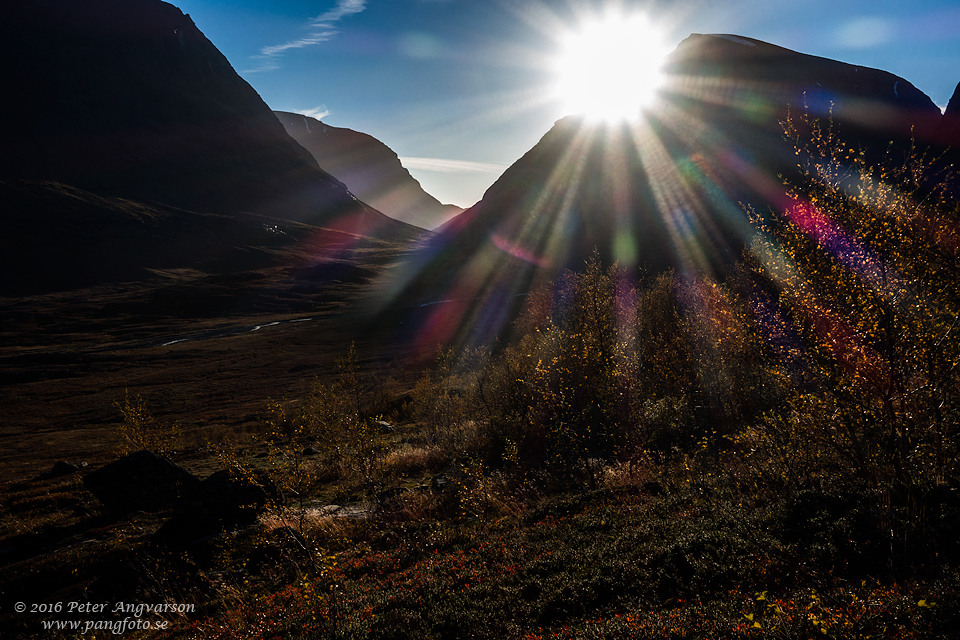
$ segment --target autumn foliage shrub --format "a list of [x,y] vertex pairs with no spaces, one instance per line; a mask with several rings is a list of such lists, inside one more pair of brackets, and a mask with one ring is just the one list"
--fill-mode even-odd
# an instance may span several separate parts
[[146,449],[159,454],[167,454],[177,449],[181,444],[183,429],[178,422],[167,424],[157,421],[152,414],[145,400],[139,394],[132,398],[127,390],[123,402],[115,402],[114,405],[121,414],[123,422],[116,427],[116,434],[120,441],[117,451],[120,456]]
[[666,273],[646,281],[632,282],[618,266],[604,269],[597,260],[590,260],[582,273],[568,273],[555,285],[531,293],[525,313],[517,321],[519,340],[481,355],[474,353],[459,363],[444,362],[445,375],[430,374],[415,391],[431,417],[442,413],[448,433],[468,419],[481,432],[477,439],[487,463],[528,473],[547,471],[553,478],[596,488],[606,465],[616,460],[662,459],[706,448],[717,454],[725,444],[724,438],[769,406],[776,393],[767,393],[773,376],[763,359],[763,348],[747,309],[727,285]]
[[[760,232],[747,262],[770,313],[761,329],[772,333],[778,325],[790,327],[796,346],[779,348],[786,400],[743,436],[761,466],[776,467],[784,484],[798,490],[841,477],[870,490],[896,486],[921,491],[956,480],[960,435],[957,410],[960,399],[960,341],[956,332],[960,314],[960,289],[955,285],[958,277],[960,205],[948,195],[950,177],[933,172],[930,160],[917,151],[902,161],[876,166],[867,162],[863,152],[844,146],[830,124],[803,117],[786,123],[787,134],[794,140],[805,181],[789,187],[790,206],[778,214],[755,219]],[[812,131],[808,139],[797,134],[799,127]]]

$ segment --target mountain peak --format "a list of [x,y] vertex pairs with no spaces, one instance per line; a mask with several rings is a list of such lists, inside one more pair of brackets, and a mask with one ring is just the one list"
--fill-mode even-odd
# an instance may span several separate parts
[[[113,247],[117,261],[129,259],[137,268],[116,267],[115,275],[163,263],[166,269],[212,258],[225,247],[262,242],[260,224],[249,222],[251,214],[308,223],[347,233],[393,240],[411,240],[421,231],[388,217],[357,200],[342,183],[321,170],[312,156],[289,136],[254,89],[239,76],[227,60],[180,9],[159,0],[33,0],[0,6],[0,18],[7,27],[0,49],[9,63],[0,68],[0,85],[11,99],[2,101],[0,116],[8,124],[0,166],[0,207],[6,227],[21,240],[8,240],[6,261],[22,260],[20,271],[63,269],[63,255],[74,255],[72,270],[83,271],[92,262],[86,254],[94,217],[100,230],[125,238],[138,249]],[[145,234],[134,229],[133,216],[112,216],[105,204],[122,201],[163,211],[164,226],[174,234],[191,212],[217,215],[202,219],[209,233],[190,234],[193,242],[165,248],[163,233]],[[66,282],[95,282],[111,277],[108,269],[78,280],[50,272],[43,287],[54,288]],[[83,193],[84,205],[78,208],[76,194]],[[31,205],[45,199],[43,208]]]
[[762,105],[776,106],[783,115],[782,107],[789,105],[795,112],[805,108],[818,117],[835,116],[846,123],[849,132],[861,137],[873,135],[890,139],[915,137],[922,142],[935,142],[935,132],[941,116],[940,110],[930,98],[905,79],[885,71],[806,54],[744,36],[731,34],[690,34],[669,57],[667,72],[674,78],[668,89],[676,94],[710,91],[718,109],[727,108],[726,100],[733,96]]
[[789,200],[781,177],[799,177],[794,147],[784,139],[783,123],[788,114],[806,110],[810,118],[830,118],[843,141],[878,157],[892,150],[909,150],[913,137],[930,141],[942,114],[930,99],[908,82],[890,73],[803,54],[757,40],[733,34],[691,35],[668,58],[666,82],[659,105],[648,111],[642,123],[595,127],[578,116],[564,117],[490,187],[482,199],[431,239],[414,263],[417,276],[408,282],[406,300],[461,300],[463,317],[487,318],[505,311],[522,294],[597,255],[603,263],[654,273],[670,270],[685,274],[706,273],[722,279],[755,234],[744,206],[763,211],[783,208]]
[[289,112],[275,111],[277,117],[289,135],[308,151],[323,169],[342,181],[359,199],[392,218],[426,229],[436,228],[463,210],[459,206],[445,205],[423,190],[421,186],[402,165],[397,154],[383,143],[370,135],[345,128],[334,127],[312,117]]

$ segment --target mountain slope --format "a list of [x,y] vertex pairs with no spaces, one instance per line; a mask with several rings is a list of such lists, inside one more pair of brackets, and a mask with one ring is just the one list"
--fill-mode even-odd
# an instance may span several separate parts
[[960,84],[958,84],[945,110],[943,118],[936,131],[936,138],[939,142],[952,148],[955,157],[960,158],[958,154],[960,151]]
[[345,184],[359,199],[380,211],[398,220],[426,229],[434,229],[462,211],[459,206],[442,204],[423,190],[421,186],[402,165],[397,155],[387,146],[372,136],[344,128],[333,127],[314,118],[289,112],[274,111],[289,135],[311,153],[320,166]]
[[753,231],[743,205],[779,209],[787,200],[781,176],[797,175],[795,149],[784,137],[782,121],[807,109],[810,117],[832,118],[844,140],[876,160],[889,152],[895,157],[911,147],[911,134],[921,141],[934,139],[941,112],[930,99],[905,80],[889,73],[802,54],[740,36],[694,34],[678,46],[667,63],[669,78],[658,103],[639,124],[615,126],[591,125],[577,117],[562,118],[533,148],[505,172],[476,205],[442,227],[408,266],[398,300],[426,303],[458,299],[458,310],[448,305],[443,318],[421,320],[447,326],[430,340],[447,339],[467,325],[480,331],[497,330],[510,315],[511,300],[568,269],[578,269],[596,251],[602,262],[654,273],[669,269],[684,273],[707,273],[722,278],[728,266],[739,258]]
[[[421,231],[388,217],[357,200],[342,183],[320,169],[310,154],[291,139],[258,94],[236,73],[225,58],[178,8],[158,0],[38,0],[27,3],[5,3],[0,13],[7,30],[0,47],[8,63],[0,71],[0,80],[7,96],[0,109],[5,128],[4,153],[0,159],[0,197],[8,198],[1,215],[18,235],[5,235],[5,263],[29,265],[49,264],[66,252],[75,256],[74,269],[82,272],[91,260],[109,259],[110,247],[99,246],[97,257],[84,248],[80,237],[55,222],[78,212],[71,189],[96,196],[83,198],[88,204],[115,199],[165,208],[172,229],[177,226],[177,211],[206,212],[234,218],[251,214],[301,222],[349,233],[400,241],[415,239]],[[187,225],[196,232],[191,251],[171,248],[169,254],[183,257],[179,266],[191,266],[221,252],[222,219],[207,233],[197,229],[195,219]],[[153,263],[144,256],[163,254],[153,248],[139,252],[116,246],[116,274],[134,272]],[[229,235],[235,245],[260,244],[263,226],[243,219]],[[23,208],[34,198],[23,193],[42,192],[43,208]],[[83,281],[112,280],[109,269],[96,269],[98,276]],[[59,288],[54,278],[44,277],[45,287]],[[41,253],[27,253],[22,247],[30,245]],[[64,274],[63,283],[76,280],[72,275]]]

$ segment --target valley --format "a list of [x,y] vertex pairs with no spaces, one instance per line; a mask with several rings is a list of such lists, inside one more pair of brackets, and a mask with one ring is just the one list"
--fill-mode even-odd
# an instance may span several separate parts
[[[644,106],[569,100],[592,108],[560,118],[466,210],[436,200],[401,163],[401,156],[440,171],[489,171],[499,163],[462,160],[451,131],[518,117],[523,108],[496,92],[494,113],[449,125],[390,114],[398,142],[446,157],[398,153],[371,135],[325,123],[327,109],[273,110],[183,10],[159,0],[38,0],[0,8],[8,33],[0,84],[14,97],[0,107],[7,131],[0,166],[0,610],[3,637],[114,637],[109,621],[80,635],[81,614],[136,599],[160,625],[133,638],[511,638],[951,638],[960,626],[960,182],[956,172],[960,87],[943,110],[907,79],[879,69],[806,54],[744,35],[691,33],[660,60],[634,40],[659,35],[654,22],[610,13],[582,22],[569,77],[626,100],[638,93],[618,84],[644,77]],[[342,60],[407,58],[418,73],[467,58],[437,54],[444,44],[420,32],[379,40],[373,31],[339,31],[349,17],[393,11],[387,3],[339,0],[285,44],[262,45],[245,76],[281,70],[309,48],[343,38]],[[469,11],[468,3],[416,3],[418,9]],[[45,618],[58,603],[75,603],[64,620]],[[603,74],[576,62],[598,51]],[[441,105],[458,114],[469,93]],[[486,80],[477,72],[456,78],[465,86]],[[336,59],[311,71],[340,73]],[[375,103],[381,84],[361,87]],[[434,147],[411,143],[429,133]]]
[[355,304],[374,278],[406,249],[372,242],[370,247],[354,247],[325,270],[321,265],[311,269],[277,268],[217,276],[187,270],[158,273],[153,283],[124,283],[0,301],[3,331],[0,335],[0,393],[7,417],[0,433],[4,443],[0,464],[5,482],[34,476],[60,460],[98,464],[110,458],[116,445],[114,431],[121,418],[115,406],[127,392],[142,395],[157,411],[158,420],[183,423],[189,445],[196,448],[227,433],[243,433],[255,427],[268,398],[301,398],[315,377],[328,375],[343,346],[355,341],[369,367],[407,356],[402,346],[385,341]]

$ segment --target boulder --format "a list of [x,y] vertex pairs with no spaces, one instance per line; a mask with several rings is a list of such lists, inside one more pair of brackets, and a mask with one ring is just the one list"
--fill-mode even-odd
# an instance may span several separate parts
[[119,513],[138,511],[155,512],[173,507],[180,497],[199,484],[199,479],[172,461],[147,450],[141,450],[114,461],[84,476],[83,481],[88,490],[110,510]]
[[434,491],[443,491],[449,488],[451,485],[449,478],[445,475],[439,474],[432,478],[431,482],[431,486]]
[[38,476],[38,479],[47,479],[56,478],[76,473],[81,468],[72,463],[64,461],[57,461],[50,470],[42,473]]
[[202,481],[176,504],[173,516],[155,535],[155,541],[167,546],[184,547],[201,538],[255,524],[260,514],[264,512],[268,505],[279,505],[284,503],[283,493],[262,471],[242,472],[234,470],[220,470]]
[[474,488],[478,485],[475,478],[461,471],[454,470],[444,474],[439,474],[434,476],[431,481],[431,487],[433,491],[438,492],[449,490],[459,491],[461,487]]

